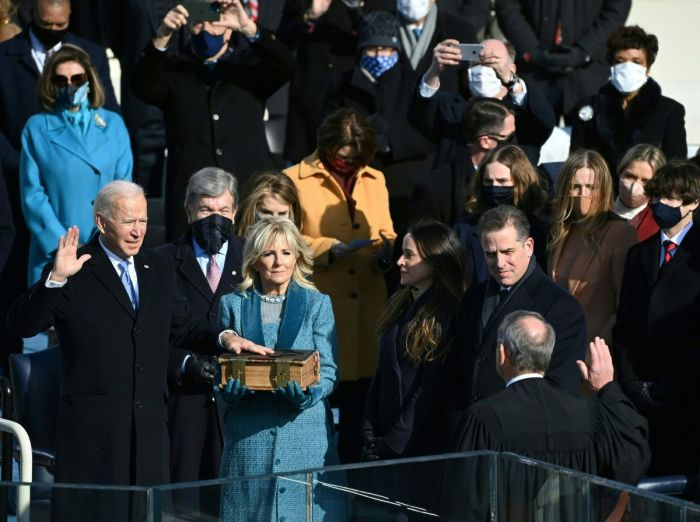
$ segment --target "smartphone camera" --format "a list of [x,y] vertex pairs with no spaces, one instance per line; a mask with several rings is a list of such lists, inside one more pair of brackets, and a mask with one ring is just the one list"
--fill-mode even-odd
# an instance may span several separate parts
[[221,3],[216,1],[210,3],[210,8],[211,12],[217,14],[217,15],[221,13]]

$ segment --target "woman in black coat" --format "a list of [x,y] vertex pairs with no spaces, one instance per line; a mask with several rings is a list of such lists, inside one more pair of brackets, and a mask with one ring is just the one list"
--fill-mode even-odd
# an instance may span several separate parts
[[662,95],[660,86],[648,74],[658,52],[658,41],[656,36],[648,34],[638,26],[620,27],[609,39],[607,55],[611,68],[611,79],[597,94],[579,104],[576,115],[572,123],[571,152],[583,148],[594,149],[604,156],[612,173],[617,173],[617,164],[626,151],[634,145],[645,143],[659,147],[669,159],[687,157],[687,147],[683,105]]
[[436,221],[422,221],[410,227],[403,240],[403,252],[397,263],[400,270],[402,288],[392,296],[378,326],[380,332],[378,365],[370,387],[363,426],[363,457],[368,460],[435,454],[443,450],[446,440],[440,409],[440,394],[444,361],[451,344],[454,315],[464,292],[464,258],[456,237],[445,225]]

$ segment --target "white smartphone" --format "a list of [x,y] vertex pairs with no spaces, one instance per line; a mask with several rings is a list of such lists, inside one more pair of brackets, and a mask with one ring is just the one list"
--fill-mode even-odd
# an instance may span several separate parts
[[481,62],[481,55],[483,48],[483,44],[467,44],[461,43],[456,46],[460,51],[461,55],[461,61],[468,61]]

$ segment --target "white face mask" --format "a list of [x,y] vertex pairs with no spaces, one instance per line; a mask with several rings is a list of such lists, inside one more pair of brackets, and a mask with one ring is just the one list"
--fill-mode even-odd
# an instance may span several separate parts
[[431,7],[431,0],[397,0],[397,10],[404,18],[410,22],[415,22],[425,17],[428,13]]
[[648,78],[646,68],[632,62],[624,62],[611,67],[611,83],[620,93],[631,93],[636,91],[642,87],[646,82]]
[[500,80],[497,76],[493,68],[480,65],[469,67],[468,71],[469,87],[470,93],[474,96],[487,97],[491,98],[496,96],[502,88],[502,84]]

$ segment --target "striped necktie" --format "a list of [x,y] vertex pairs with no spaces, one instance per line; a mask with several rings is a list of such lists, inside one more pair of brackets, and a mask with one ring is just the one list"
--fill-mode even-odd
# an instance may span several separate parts
[[676,247],[677,249],[677,244],[670,240],[663,241],[664,251],[664,261],[663,265],[667,264],[673,257],[675,253]]
[[121,272],[120,277],[122,283],[128,295],[134,310],[138,309],[139,300],[138,298],[138,294],[131,278],[128,270],[129,262],[124,260],[119,263],[119,267]]
[[211,255],[207,264],[206,277],[210,287],[213,293],[216,293],[220,280],[221,276],[221,272],[219,267],[216,261],[215,255]]

